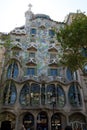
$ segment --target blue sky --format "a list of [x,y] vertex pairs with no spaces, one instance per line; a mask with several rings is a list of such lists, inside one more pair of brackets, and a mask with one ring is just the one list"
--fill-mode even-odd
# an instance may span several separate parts
[[49,15],[53,20],[62,22],[64,20],[65,16],[71,12],[75,12],[74,13],[78,10],[81,10],[81,12],[85,12],[86,15],[87,13],[87,0],[0,0],[0,32],[9,32],[15,28],[16,27],[17,27],[21,26],[25,24],[25,13],[28,9],[28,6],[30,2],[32,5],[32,11],[34,14],[41,13]]

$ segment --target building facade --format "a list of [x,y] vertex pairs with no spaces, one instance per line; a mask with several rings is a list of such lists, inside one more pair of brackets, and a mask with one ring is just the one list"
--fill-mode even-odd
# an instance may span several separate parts
[[16,28],[10,32],[11,42],[9,49],[5,51],[4,62],[3,69],[1,77],[1,99],[0,108],[1,106],[0,113],[0,124],[1,130],[64,130],[66,125],[71,125],[74,130],[87,130],[87,65],[84,66],[83,72],[80,70],[76,71],[73,75],[69,69],[63,66],[58,66],[59,59],[62,53],[61,48],[61,44],[58,42],[55,31],[59,31],[61,27],[64,27],[65,23],[53,21],[48,15],[42,14],[34,14],[31,10],[30,5],[28,10],[25,14],[26,21],[24,26]]

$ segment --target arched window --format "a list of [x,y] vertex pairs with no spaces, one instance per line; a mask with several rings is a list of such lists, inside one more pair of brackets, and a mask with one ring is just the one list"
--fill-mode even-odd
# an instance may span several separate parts
[[31,105],[34,106],[40,105],[40,86],[38,84],[34,84],[34,82],[31,86],[30,94],[31,100]]
[[52,101],[52,96],[55,95],[55,85],[53,84],[51,84],[47,86],[47,91],[46,89],[47,97],[47,104],[51,104],[52,103],[51,99]]
[[26,130],[34,130],[34,117],[31,113],[27,113],[24,117],[23,120],[23,124]]
[[37,119],[37,126],[36,130],[48,130],[48,117],[46,112],[42,111],[38,114]]
[[82,105],[81,95],[80,92],[79,87],[76,83],[74,83],[70,86],[68,96],[69,94],[69,101],[72,106],[77,106],[75,107],[80,106]]
[[65,95],[64,91],[61,86],[58,85],[57,88],[57,104],[59,107],[63,107],[65,104]]
[[4,90],[3,103],[6,105],[10,104],[14,104],[16,100],[17,94],[16,88],[15,84],[11,81],[7,83],[5,89]]
[[15,61],[11,61],[13,62],[8,66],[7,73],[7,78],[16,78],[18,75],[18,66],[16,62]]
[[51,130],[61,130],[61,118],[59,114],[57,113],[56,113],[52,115],[51,120]]
[[22,89],[20,93],[20,97],[19,98],[21,105],[25,105],[26,106],[30,104],[30,100],[29,89],[29,85],[27,84],[25,84]]

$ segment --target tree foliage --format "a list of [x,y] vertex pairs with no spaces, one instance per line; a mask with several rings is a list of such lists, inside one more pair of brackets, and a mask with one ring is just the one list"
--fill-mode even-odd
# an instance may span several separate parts
[[62,42],[61,43],[61,47],[62,47],[63,54],[61,58],[61,63],[65,65],[71,69],[73,71],[74,71],[80,68],[82,69],[83,66],[87,59],[87,57],[83,54],[86,53],[87,55],[87,16],[85,16],[85,15],[81,13],[82,14],[77,14],[75,18],[73,20],[71,24],[69,25],[66,24],[65,27],[60,30],[57,34],[58,41]]
[[6,49],[8,49],[10,46],[11,45],[10,34],[2,34],[0,38],[4,43],[5,44],[3,44]]

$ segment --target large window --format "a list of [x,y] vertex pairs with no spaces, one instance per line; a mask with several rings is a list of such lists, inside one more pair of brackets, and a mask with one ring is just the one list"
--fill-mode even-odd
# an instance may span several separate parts
[[29,89],[29,85],[27,84],[25,84],[22,89],[20,93],[20,98],[19,98],[21,105],[29,106],[28,105],[30,104],[30,100]]
[[59,107],[63,107],[65,103],[65,95],[64,91],[61,86],[58,85],[57,88],[57,104]]
[[9,105],[10,103],[10,105],[15,103],[17,94],[16,89],[16,88],[15,84],[11,81],[9,81],[6,85],[5,89],[4,90],[3,102],[5,105]]
[[82,105],[81,94],[80,93],[79,86],[75,83],[74,83],[70,86],[69,90],[69,94],[68,92],[69,96],[69,100],[71,105],[77,107]]
[[31,87],[30,95],[31,101],[31,105],[34,106],[40,105],[40,86],[37,84],[32,84]]
[[18,76],[18,72],[19,72],[17,63],[15,61],[11,61],[13,62],[8,66],[7,73],[7,78],[16,78]]
[[52,104],[52,100],[51,102],[52,99],[52,96],[55,95],[55,85],[53,84],[51,84],[47,86],[46,95],[47,93],[47,104]]

